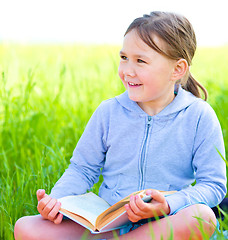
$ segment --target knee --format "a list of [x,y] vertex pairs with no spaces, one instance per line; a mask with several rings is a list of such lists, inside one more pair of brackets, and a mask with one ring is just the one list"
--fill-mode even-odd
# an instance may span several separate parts
[[15,240],[24,240],[28,239],[32,240],[33,239],[31,235],[30,237],[31,229],[29,225],[30,221],[30,216],[26,216],[24,217],[23,217],[17,220],[16,224],[15,222],[14,230],[14,234]]
[[192,216],[190,222],[191,227],[196,231],[193,232],[199,232],[199,236],[202,234],[206,234],[207,236],[211,236],[213,233],[216,227],[217,222],[216,219],[215,215],[211,208],[206,205],[202,204],[197,204],[190,207],[189,210],[191,210],[187,213]]
[[199,221],[203,221],[201,222],[209,224],[208,223],[211,225],[216,226],[217,223],[215,214],[214,213],[211,208],[206,205],[202,204],[197,204],[193,206],[193,212]]

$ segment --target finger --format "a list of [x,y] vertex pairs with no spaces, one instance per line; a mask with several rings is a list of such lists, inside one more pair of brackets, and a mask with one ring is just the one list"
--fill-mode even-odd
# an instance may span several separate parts
[[[43,209],[43,211],[42,211],[45,216],[47,216],[48,220],[49,218],[48,217],[50,213],[56,204],[57,200],[55,199],[51,199],[45,206]],[[53,219],[54,219],[57,213],[56,211],[56,213]]]
[[63,218],[63,214],[59,213],[58,214],[56,218],[55,220],[54,218],[54,223],[56,224],[60,224],[61,223]]
[[43,210],[48,203],[50,201],[51,201],[52,198],[51,197],[47,195],[47,196],[41,199],[38,203],[37,208],[40,213],[42,213],[39,211],[43,211]]
[[61,206],[61,203],[59,202],[57,202],[57,200],[53,199],[49,202],[48,206],[49,205],[50,205],[52,201],[53,200],[56,200],[54,201],[53,201],[54,203],[54,205],[48,214],[47,218],[51,221],[54,221],[56,218],[58,214],[59,210]]
[[130,201],[129,205],[134,214],[138,216],[141,216],[142,212],[141,211],[136,204],[136,196],[132,196],[130,197]]
[[151,197],[152,191],[151,189],[150,189],[146,191],[146,195],[150,195]]
[[162,203],[166,201],[164,195],[158,191],[157,190],[154,190],[151,192],[151,196],[153,200],[151,201],[156,201]]
[[132,222],[136,222],[140,220],[141,218],[138,216],[134,214],[129,205],[130,204],[126,204],[125,207],[126,211],[128,215],[129,220]]
[[135,198],[135,203],[137,207],[141,212],[145,212],[148,211],[148,204],[143,201],[140,197],[141,196],[136,195]]
[[39,201],[43,198],[45,194],[45,190],[43,189],[38,189],[36,193],[37,195],[37,200]]

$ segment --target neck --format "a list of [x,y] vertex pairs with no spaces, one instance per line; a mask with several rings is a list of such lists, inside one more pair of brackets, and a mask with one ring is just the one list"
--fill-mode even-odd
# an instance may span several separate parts
[[164,96],[160,99],[157,99],[153,101],[147,102],[137,102],[137,103],[143,111],[147,113],[148,115],[153,116],[159,113],[160,112],[174,100],[175,96],[174,91],[171,92],[171,93]]

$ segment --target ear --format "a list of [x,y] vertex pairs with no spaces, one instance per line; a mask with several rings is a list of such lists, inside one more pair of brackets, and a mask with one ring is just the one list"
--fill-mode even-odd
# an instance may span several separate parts
[[177,61],[176,62],[173,69],[172,79],[170,80],[175,81],[180,80],[186,73],[189,67],[187,61],[184,59],[180,59]]

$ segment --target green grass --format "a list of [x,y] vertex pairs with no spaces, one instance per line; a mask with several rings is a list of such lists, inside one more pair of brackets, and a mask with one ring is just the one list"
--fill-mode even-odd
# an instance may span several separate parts
[[[121,93],[124,89],[118,77],[117,71],[119,58],[118,54],[120,47],[114,46],[32,46],[0,45],[0,182],[0,239],[13,240],[13,228],[17,219],[22,216],[37,213],[36,204],[36,191],[39,187],[49,191],[68,165],[72,152],[86,125],[91,115],[101,101]],[[207,87],[209,94],[209,101],[214,108],[221,123],[226,147],[228,151],[228,69],[226,65],[228,61],[228,46],[214,49],[199,49],[194,60],[192,69],[193,75]],[[227,218],[223,228],[227,230]],[[97,184],[93,189],[97,193]]]

